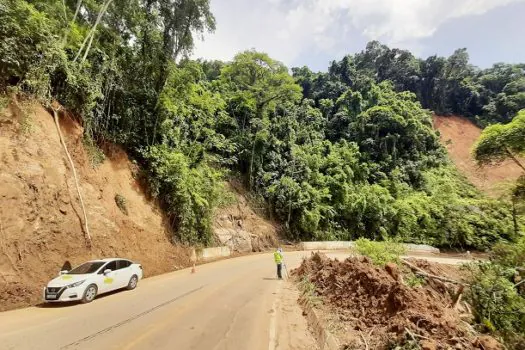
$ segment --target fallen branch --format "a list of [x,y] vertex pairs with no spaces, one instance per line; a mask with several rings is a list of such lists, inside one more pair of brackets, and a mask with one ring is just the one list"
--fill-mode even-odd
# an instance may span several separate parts
[[453,309],[457,309],[458,306],[461,300],[461,298],[465,288],[465,285],[460,285],[460,286],[457,293],[456,294],[453,300],[452,307]]
[[514,287],[516,287],[520,286],[520,285],[525,283],[525,279],[515,284]]
[[401,261],[406,265],[416,272],[416,274],[429,278],[439,280],[445,282],[461,285],[469,285],[466,283],[454,280],[444,277],[438,276],[431,274],[428,273],[416,266],[402,259]]
[[419,348],[417,349],[421,349],[419,345],[419,341],[415,338],[415,336],[409,329],[405,327],[405,331],[408,333],[411,338],[415,343],[415,345]]
[[83,213],[84,217],[84,224],[83,228],[88,245],[89,248],[92,242],[90,233],[89,231],[87,214],[84,203],[81,193],[75,166],[69,153],[61,132],[58,115],[57,111],[53,107],[52,110],[55,123],[59,137],[61,143],[68,159],[70,166],[72,170],[76,186],[77,192]]
[[361,331],[359,333],[365,345],[365,349],[368,350],[369,350],[369,346],[367,341],[363,335]]

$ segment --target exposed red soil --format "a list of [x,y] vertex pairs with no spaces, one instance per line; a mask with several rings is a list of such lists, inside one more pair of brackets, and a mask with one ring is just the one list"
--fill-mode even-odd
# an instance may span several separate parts
[[[76,191],[73,176],[60,142],[52,116],[38,104],[11,103],[11,107],[0,113],[0,311],[30,305],[41,301],[42,288],[50,279],[55,277],[67,259],[74,266],[87,260],[108,257],[125,257],[142,263],[146,274],[150,276],[190,265],[190,250],[170,243],[163,216],[156,204],[146,197],[140,184],[133,175],[133,165],[123,151],[114,147],[102,164],[94,168],[83,144],[82,137],[83,131],[79,124],[66,116],[61,116],[61,129],[76,167],[82,194],[85,202],[92,239],[92,248],[87,248],[81,224],[82,213]],[[116,205],[114,196],[118,194],[126,198],[127,216]],[[21,130],[25,123],[27,130]]]
[[[301,278],[306,278],[314,284],[316,293],[320,296],[329,314],[337,315],[337,320],[344,325],[344,341],[347,348],[363,348],[363,337],[368,338],[367,342],[371,349],[386,349],[395,344],[405,344],[416,339],[422,347],[429,349],[483,349],[480,344],[480,339],[462,320],[458,311],[451,307],[453,291],[442,282],[434,282],[415,288],[407,286],[399,277],[404,273],[394,263],[384,268],[374,266],[368,258],[350,258],[342,262],[330,259],[322,254],[313,254],[311,258],[305,260],[294,273]],[[431,268],[430,272],[446,274],[447,269],[441,266]],[[413,261],[423,267],[425,263]],[[499,345],[496,341],[497,346],[489,349],[498,349]]]
[[[170,230],[158,205],[147,196],[140,182],[136,179],[137,167],[128,158],[125,152],[117,147],[108,145],[104,162],[94,167],[83,143],[83,129],[77,122],[65,115],[60,116],[61,129],[78,174],[80,186],[87,212],[92,239],[92,248],[87,248],[82,227],[82,214],[71,169],[61,145],[52,115],[36,103],[12,102],[6,110],[0,112],[0,311],[32,305],[41,301],[42,287],[58,274],[66,260],[74,266],[88,260],[111,257],[125,257],[142,263],[146,276],[168,272],[191,265],[191,249],[172,243]],[[264,225],[263,236],[271,235],[273,227],[267,227],[246,208],[247,203],[241,202],[235,209],[251,215],[242,225],[250,235],[257,234]],[[128,215],[121,211],[114,200],[117,194],[125,198]]]
[[524,172],[513,162],[508,160],[496,165],[487,165],[480,168],[472,157],[472,150],[482,131],[479,127],[469,120],[463,117],[457,116],[439,116],[435,115],[433,119],[434,123],[434,128],[440,132],[440,139],[442,143],[447,149],[450,157],[461,172],[479,189],[492,196],[496,197],[504,193],[509,184],[512,184]]

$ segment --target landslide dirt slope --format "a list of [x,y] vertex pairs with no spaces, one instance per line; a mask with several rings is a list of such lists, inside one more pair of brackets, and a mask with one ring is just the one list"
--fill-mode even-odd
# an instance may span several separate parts
[[[74,265],[90,259],[105,257],[124,257],[142,262],[147,275],[162,273],[189,264],[189,251],[169,243],[160,210],[146,198],[137,181],[133,178],[128,158],[124,152],[117,150],[99,166],[95,170],[82,144],[82,130],[78,124],[67,118],[61,118],[62,131],[76,166],[85,203],[93,242],[92,249],[87,248],[81,226],[82,213],[79,205],[72,173],[68,165],[51,115],[41,107],[35,104],[23,106],[21,110],[13,104],[0,115],[0,310],[23,306],[39,301],[42,287],[51,278],[55,276],[67,259]],[[118,194],[125,197],[128,215],[123,214],[116,205],[114,196]]]
[[[42,107],[34,103],[22,105],[11,103],[8,108],[0,112],[0,311],[29,305],[40,302],[42,288],[48,280],[56,276],[66,260],[75,265],[90,259],[109,257],[124,257],[141,262],[147,276],[163,273],[190,265],[190,249],[171,244],[162,214],[157,205],[149,200],[133,174],[135,168],[123,151],[113,147],[103,163],[94,168],[82,141],[82,127],[68,117],[61,117],[61,129],[76,167],[86,207],[92,238],[92,249],[87,249],[81,225],[82,214],[77,195],[73,176],[60,142],[52,116]],[[128,215],[124,214],[116,205],[115,198],[117,194],[125,198]],[[257,228],[247,225],[246,229],[250,234],[258,233]],[[265,229],[263,235],[274,231]],[[255,222],[265,222],[260,217]],[[246,212],[249,208],[239,208]]]
[[457,116],[434,116],[434,128],[440,132],[440,137],[442,144],[446,147],[451,158],[459,169],[477,188],[490,195],[496,197],[504,193],[509,184],[512,184],[522,173],[521,169],[511,161],[506,161],[500,164],[479,167],[474,160],[471,152],[482,130],[469,120],[463,117]]

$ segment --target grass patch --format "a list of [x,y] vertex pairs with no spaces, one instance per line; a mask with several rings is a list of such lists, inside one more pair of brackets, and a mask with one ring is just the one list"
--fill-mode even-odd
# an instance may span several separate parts
[[19,133],[22,135],[27,135],[31,133],[33,129],[33,119],[31,115],[33,113],[33,109],[28,105],[27,104],[23,104],[20,108],[21,115],[20,118],[20,124]]
[[231,191],[223,184],[222,183],[220,193],[218,199],[217,207],[222,208],[232,205],[237,203],[237,198],[235,194]]
[[0,94],[0,111],[2,111],[8,107],[10,102],[10,101],[9,97],[3,94]]
[[106,158],[104,153],[92,138],[88,136],[84,136],[83,141],[84,147],[87,152],[89,158],[91,163],[92,167],[95,168],[102,164]]
[[381,242],[372,241],[368,239],[364,238],[359,238],[355,243],[355,248],[359,254],[369,257],[375,265],[381,266],[385,266],[386,264],[391,262],[396,263],[400,263],[400,256],[406,253],[406,248],[401,244],[392,240],[388,240]]
[[515,349],[521,348],[525,343],[525,298],[520,295],[513,280],[514,271],[506,267],[490,262],[466,265],[463,269],[467,270],[469,282],[471,285],[466,294],[466,296],[473,308],[475,319],[481,331],[489,332],[502,337],[510,348]]
[[125,197],[119,194],[116,194],[114,198],[117,206],[121,211],[123,214],[127,215],[129,214],[127,208],[126,202],[127,202]]
[[312,307],[320,305],[322,302],[321,297],[317,293],[315,284],[309,280],[307,276],[305,276],[299,281],[298,286],[300,293],[301,291],[301,296],[307,305],[313,306]]
[[405,276],[404,280],[407,286],[411,287],[412,288],[417,288],[421,286],[425,283],[425,279],[423,277],[415,275],[416,274],[411,273],[406,276]]

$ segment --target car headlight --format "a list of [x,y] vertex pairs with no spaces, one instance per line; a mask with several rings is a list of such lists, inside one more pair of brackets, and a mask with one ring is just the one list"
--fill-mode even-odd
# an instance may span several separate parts
[[69,285],[67,285],[67,288],[74,288],[79,286],[85,282],[85,280],[81,280],[83,281],[79,281]]

